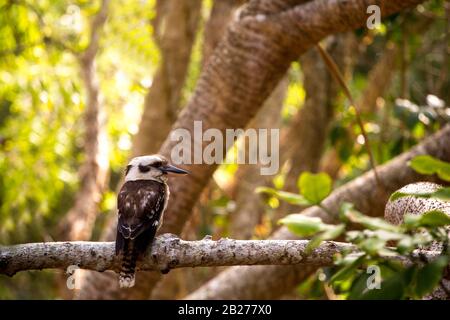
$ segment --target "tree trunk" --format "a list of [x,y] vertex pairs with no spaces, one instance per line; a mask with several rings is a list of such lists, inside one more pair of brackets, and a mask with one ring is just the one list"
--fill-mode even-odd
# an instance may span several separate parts
[[98,80],[95,68],[95,61],[98,50],[100,33],[107,18],[109,2],[108,0],[103,0],[99,11],[91,23],[91,32],[89,45],[83,54],[79,58],[81,73],[87,96],[84,118],[84,153],[85,159],[79,171],[80,188],[75,197],[75,201],[74,205],[68,212],[64,220],[60,224],[60,239],[65,240],[86,240],[90,238],[94,226],[99,203],[107,184],[109,166],[108,145],[108,139],[105,130],[105,117],[103,109]]
[[[59,225],[58,240],[86,240],[90,239],[94,228],[100,202],[107,185],[109,174],[109,142],[105,127],[106,120],[95,63],[98,51],[101,32],[107,19],[110,0],[103,0],[99,10],[91,22],[89,43],[86,49],[78,58],[82,80],[86,91],[86,99],[84,117],[84,144],[83,149],[85,158],[78,172],[80,184],[76,194],[74,204]],[[72,292],[67,289],[65,277],[58,277],[57,283],[59,295],[65,298],[71,297]]]
[[167,136],[173,123],[177,117],[183,88],[187,73],[193,45],[200,17],[201,0],[158,0],[158,6],[157,19],[154,24],[156,32],[156,41],[161,51],[162,62],[157,70],[150,88],[145,98],[143,112],[138,133],[133,141],[132,156],[136,156],[145,154],[156,153]]

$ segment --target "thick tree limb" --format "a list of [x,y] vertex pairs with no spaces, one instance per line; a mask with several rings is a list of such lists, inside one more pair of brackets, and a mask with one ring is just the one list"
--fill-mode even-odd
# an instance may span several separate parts
[[209,19],[205,24],[204,38],[203,42],[202,55],[202,69],[207,61],[209,57],[210,57],[222,38],[226,30],[226,28],[233,15],[239,6],[240,6],[247,0],[228,0],[226,1],[214,1],[213,6],[211,10]]
[[[355,248],[352,244],[329,241],[323,243],[309,255],[305,253],[308,240],[244,240],[222,239],[215,241],[208,239],[197,241],[184,241],[171,234],[165,234],[158,238],[152,246],[152,253],[146,256],[144,260],[137,265],[140,270],[166,272],[173,268],[246,265],[307,265],[324,266],[333,264],[333,255],[342,251]],[[55,242],[22,244],[4,247],[0,247],[0,274],[5,274],[11,276],[21,271],[46,269],[51,268],[65,269],[69,266],[76,265],[80,268],[93,270],[102,272],[107,270],[120,271],[120,261],[114,252],[114,242],[99,242],[77,241],[74,242]],[[438,255],[439,251],[420,252],[431,259]]]
[[[147,256],[137,267],[141,270],[152,271],[157,270],[167,271],[174,268],[208,266],[259,265],[282,265],[301,264],[328,265],[332,263],[334,254],[352,246],[346,243],[328,242],[323,244],[310,255],[306,255],[304,251],[309,241],[303,240],[244,240],[222,239],[215,241],[207,239],[196,241],[184,241],[171,234],[165,234],[157,239],[152,247],[152,254]],[[55,242],[22,244],[0,248],[0,273],[11,276],[20,271],[53,268],[64,269],[71,265],[77,265],[81,268],[99,271],[109,270],[120,271],[120,261],[115,254],[113,242],[99,242],[77,241],[75,242]]]

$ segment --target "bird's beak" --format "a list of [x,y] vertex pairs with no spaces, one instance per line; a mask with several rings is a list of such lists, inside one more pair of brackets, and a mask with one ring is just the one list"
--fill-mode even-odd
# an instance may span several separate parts
[[189,174],[189,172],[185,170],[169,164],[161,167],[160,166],[160,170],[164,172],[165,173],[185,174]]

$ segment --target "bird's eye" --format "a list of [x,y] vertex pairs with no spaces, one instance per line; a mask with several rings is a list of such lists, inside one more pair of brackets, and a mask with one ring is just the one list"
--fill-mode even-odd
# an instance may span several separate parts
[[127,175],[130,170],[132,166],[131,165],[127,165],[126,169],[125,170],[125,177]]
[[160,167],[161,167],[162,163],[163,162],[157,161],[159,162],[156,162],[152,165],[157,168]]
[[139,171],[143,173],[150,171],[150,166],[139,165]]

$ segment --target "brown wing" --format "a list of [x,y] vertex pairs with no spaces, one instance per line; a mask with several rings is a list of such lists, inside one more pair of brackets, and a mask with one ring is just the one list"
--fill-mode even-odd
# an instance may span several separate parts
[[150,180],[138,180],[136,181],[129,181],[124,184],[121,189],[118,196],[118,208],[119,214],[118,227],[118,231],[124,238],[133,240],[146,230],[154,229],[152,233],[156,232],[160,218],[164,208],[166,193],[165,186],[161,183]]

